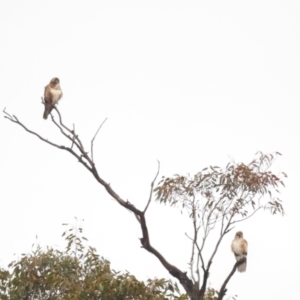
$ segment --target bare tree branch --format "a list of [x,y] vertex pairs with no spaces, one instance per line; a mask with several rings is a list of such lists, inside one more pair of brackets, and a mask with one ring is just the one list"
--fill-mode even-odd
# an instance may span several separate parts
[[75,124],[73,124],[73,134],[74,132],[72,142],[71,148],[72,150],[75,142]]
[[3,112],[8,116],[4,116],[4,117],[12,122],[17,124],[24,128],[26,131],[36,136],[44,142],[59,149],[65,150],[69,152],[78,159],[79,162],[81,163],[91,172],[92,169],[88,166],[86,162],[83,161],[81,157],[77,154],[70,148],[60,145],[58,145],[42,137],[38,134],[37,133],[30,130],[23,124],[20,122],[16,116],[12,116],[9,114],[4,110]]
[[[81,156],[85,158],[88,162],[91,167],[95,166],[94,165],[94,163],[92,160],[88,155],[88,152],[86,152],[82,143],[78,135],[77,135],[65,125],[63,124],[61,115],[59,111],[55,105],[54,108],[57,111],[59,118],[60,125],[68,131],[73,135],[74,135],[74,141],[76,141],[78,142],[78,148],[81,153]],[[65,136],[69,139],[73,142],[73,139],[69,136]],[[75,143],[76,144],[77,146],[77,143]]]
[[160,162],[158,161],[157,160],[158,164],[158,169],[154,179],[153,180],[151,184],[150,193],[149,199],[147,204],[143,212],[145,215],[145,213],[147,210],[150,204],[152,197],[154,184],[156,180],[158,175],[159,175],[160,167]]
[[62,123],[62,118],[60,113],[57,107],[55,106],[52,107],[56,110],[57,114],[58,113],[60,125],[72,134],[75,134],[75,132],[74,132],[65,125]]
[[[144,249],[156,256],[164,267],[166,268],[173,277],[177,278],[189,296],[193,296],[193,283],[184,272],[168,262],[161,253],[154,248],[150,243],[149,232],[146,224],[145,213],[151,201],[151,194],[144,212],[141,211],[128,201],[124,201],[112,188],[110,184],[109,184],[100,177],[93,161],[85,151],[81,141],[77,135],[63,124],[61,116],[57,108],[54,105],[54,109],[58,112],[60,124],[58,124],[53,117],[53,121],[57,127],[58,126],[65,137],[75,143],[81,155],[80,157],[72,148],[64,146],[60,146],[44,138],[35,132],[30,130],[18,120],[16,116],[12,116],[4,110],[5,117],[12,122],[17,124],[24,128],[28,132],[36,136],[43,141],[59,149],[65,150],[69,152],[78,159],[79,162],[85,166],[93,175],[96,180],[105,188],[109,195],[113,197],[120,205],[134,213],[140,224],[142,232],[142,238],[139,238]],[[158,171],[151,185],[151,192],[152,194],[154,184],[159,172],[159,166]],[[73,135],[72,137],[65,133],[63,128]],[[82,157],[85,158],[87,162],[83,161]]]
[[243,218],[239,220],[234,221],[230,224],[234,224],[245,220],[253,216],[258,210],[262,208],[262,206],[259,207],[251,214],[245,218]]
[[[198,257],[200,258],[203,271],[205,269],[205,265],[204,260],[202,254],[201,248],[199,247],[198,242],[196,242],[196,246],[198,251]],[[199,282],[200,284],[200,281]]]
[[[50,116],[51,114],[51,118],[53,122],[59,129],[62,134],[72,142],[71,147],[72,150],[74,144],[76,145],[79,150],[80,150],[80,146],[76,141],[76,137],[74,133],[74,131],[70,133],[74,136],[72,137],[65,132],[62,126],[58,124],[55,120],[54,116],[53,115],[51,111]],[[75,128],[75,127],[76,126],[72,127]]]
[[204,293],[206,289],[207,281],[209,276],[209,272],[213,259],[217,252],[219,246],[223,238],[231,229],[229,229],[233,215],[229,218],[229,219],[227,224],[223,232],[221,232],[220,236],[217,242],[214,250],[212,254],[204,271],[203,283],[202,284],[201,289],[202,293]]
[[227,291],[226,286],[229,281],[233,275],[235,273],[238,266],[246,262],[246,257],[245,257],[240,260],[239,260],[235,263],[233,268],[232,270],[224,282],[221,288],[219,293],[218,300],[222,300],[225,295]]
[[5,109],[2,111],[7,115],[3,117],[17,124],[24,128],[26,131],[36,136],[43,141],[51,145],[60,149],[64,149],[61,147],[64,147],[51,142],[46,139],[42,137],[38,134],[30,130],[18,120],[18,118],[14,115],[12,115],[12,116],[5,111]]
[[196,282],[194,275],[194,263],[195,247],[195,238],[196,237],[192,238],[187,235],[187,233],[184,234],[192,241],[192,248],[190,260],[189,264],[190,268],[191,277],[194,283]]
[[93,143],[98,133],[102,126],[105,122],[107,119],[106,117],[105,119],[101,124],[95,134],[92,140],[91,141],[91,157],[93,162],[94,162],[93,151]]

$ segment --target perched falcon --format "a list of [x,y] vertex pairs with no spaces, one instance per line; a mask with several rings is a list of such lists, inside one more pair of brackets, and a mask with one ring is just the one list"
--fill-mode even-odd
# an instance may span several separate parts
[[[233,252],[235,256],[237,261],[240,260],[245,257],[247,259],[248,245],[247,241],[243,238],[243,233],[242,231],[238,231],[235,236],[235,238],[232,242],[231,246],[232,252]],[[245,263],[242,264],[238,266],[238,271],[241,272],[247,271],[246,270],[246,260]]]
[[45,108],[43,118],[46,119],[51,111],[52,111],[53,107],[61,98],[63,94],[60,86],[60,82],[58,78],[56,77],[55,76],[45,88],[44,95]]

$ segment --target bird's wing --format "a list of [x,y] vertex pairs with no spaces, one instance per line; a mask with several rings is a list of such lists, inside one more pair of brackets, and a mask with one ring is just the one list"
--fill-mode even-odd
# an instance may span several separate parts
[[50,103],[52,103],[52,96],[51,89],[49,85],[48,84],[45,88],[44,93],[44,98],[45,102]]

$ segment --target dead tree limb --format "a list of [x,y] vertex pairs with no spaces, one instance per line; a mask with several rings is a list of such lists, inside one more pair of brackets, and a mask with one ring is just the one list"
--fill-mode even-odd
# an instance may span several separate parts
[[[143,248],[157,257],[161,263],[173,277],[177,278],[191,299],[199,299],[193,297],[194,286],[192,281],[188,278],[187,274],[168,262],[162,254],[151,245],[145,215],[145,213],[151,201],[151,194],[148,201],[148,202],[144,211],[137,209],[134,205],[127,201],[124,201],[112,188],[105,180],[101,178],[94,163],[93,158],[88,155],[84,148],[79,136],[75,134],[75,130],[70,130],[62,121],[61,114],[55,105],[54,108],[58,114],[59,118],[59,122],[58,123],[52,115],[52,121],[60,130],[65,137],[71,141],[71,147],[61,146],[47,140],[37,133],[29,129],[15,116],[8,113],[4,110],[5,118],[14,123],[24,128],[28,132],[36,136],[44,142],[59,149],[67,151],[77,158],[80,163],[88,170],[90,171],[99,184],[103,186],[109,195],[113,197],[121,206],[133,212],[138,219],[142,233],[142,237],[140,240]],[[159,165],[157,173],[151,184],[151,193],[153,190],[153,186],[159,172]],[[78,153],[77,153],[72,148],[75,143]],[[100,126],[92,141],[93,141],[101,127]]]
[[224,282],[221,288],[219,293],[218,300],[222,300],[225,295],[227,291],[226,286],[229,281],[233,275],[236,271],[237,267],[245,262],[246,262],[246,257],[245,257],[240,260],[236,262],[232,270]]

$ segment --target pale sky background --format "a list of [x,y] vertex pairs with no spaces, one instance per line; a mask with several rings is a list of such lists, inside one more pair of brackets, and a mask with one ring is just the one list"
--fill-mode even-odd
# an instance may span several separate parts
[[[101,122],[108,117],[95,142],[95,158],[100,175],[123,197],[142,210],[148,199],[150,184],[156,172],[158,159],[161,163],[161,175],[194,173],[209,165],[225,166],[230,160],[250,162],[258,150],[269,152],[280,151],[283,155],[274,166],[274,170],[287,172],[286,189],[281,189],[287,216],[273,216],[264,211],[235,228],[243,231],[249,243],[248,267],[246,274],[235,274],[228,285],[228,296],[237,294],[241,300],[265,299],[294,299],[298,297],[299,243],[300,206],[299,195],[300,145],[299,141],[300,57],[300,1],[282,1],[93,1],[0,1],[0,56],[1,108],[16,116],[31,129],[61,145],[64,141],[50,119],[43,121],[41,99],[45,85],[55,76],[59,77],[64,95],[58,106],[67,125],[75,124],[77,132],[88,148],[91,140]],[[9,262],[30,250],[37,234],[40,245],[63,246],[61,223],[75,223],[74,216],[83,220],[84,234],[101,255],[110,260],[114,269],[129,271],[140,279],[170,276],[156,258],[140,247],[140,228],[134,216],[119,206],[78,162],[67,153],[47,145],[14,124],[2,118],[0,127],[1,141],[0,153],[1,211],[0,225],[1,231],[0,266],[6,267]],[[153,203],[148,212],[148,225],[152,244],[173,264],[187,272],[190,255],[190,243],[183,234],[192,230],[189,220],[177,210]],[[224,239],[211,269],[210,284],[219,289],[235,262],[230,249],[234,231]],[[209,241],[211,248],[216,240],[212,237]]]

